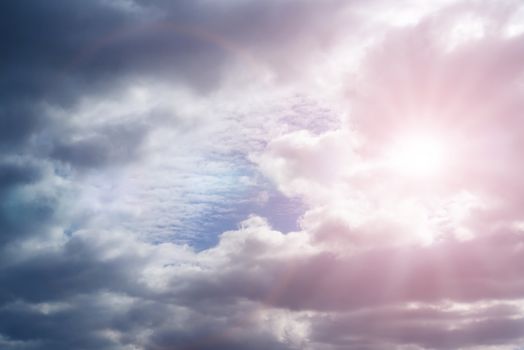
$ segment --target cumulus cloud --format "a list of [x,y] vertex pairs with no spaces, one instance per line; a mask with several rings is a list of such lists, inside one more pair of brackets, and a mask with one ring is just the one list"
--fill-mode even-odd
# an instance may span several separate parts
[[[413,1],[393,2],[302,1],[156,2],[120,1],[13,2],[1,4],[2,47],[0,97],[0,348],[9,350],[86,349],[166,350],[171,349],[513,349],[524,341],[524,282],[520,269],[524,262],[521,176],[523,33],[518,24],[523,7],[516,1],[436,1],[424,6]],[[442,169],[430,175],[397,168],[391,158],[405,151],[394,146],[422,130],[443,144]],[[297,225],[278,227],[281,216]],[[412,163],[432,154],[408,159]],[[410,148],[428,149],[410,142]]]

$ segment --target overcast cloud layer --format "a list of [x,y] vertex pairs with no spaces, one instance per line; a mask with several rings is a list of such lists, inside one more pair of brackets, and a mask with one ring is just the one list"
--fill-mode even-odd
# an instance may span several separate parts
[[[404,0],[345,1],[279,0],[208,1],[72,0],[41,1],[15,0],[0,3],[0,350],[171,350],[300,349],[321,350],[524,349],[524,73],[524,6],[520,1]],[[400,168],[388,165],[388,157],[413,129],[436,137],[447,147],[439,174],[422,177],[411,160]]]

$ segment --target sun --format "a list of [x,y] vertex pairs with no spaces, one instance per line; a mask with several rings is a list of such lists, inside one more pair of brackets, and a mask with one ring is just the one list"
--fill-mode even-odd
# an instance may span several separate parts
[[402,134],[397,137],[388,148],[386,159],[388,167],[396,173],[403,176],[415,178],[428,178],[440,175],[444,169],[446,154],[445,142],[435,133],[417,130]]

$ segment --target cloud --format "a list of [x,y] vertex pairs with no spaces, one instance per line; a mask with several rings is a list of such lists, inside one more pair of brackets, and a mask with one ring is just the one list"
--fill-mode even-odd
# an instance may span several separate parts
[[308,237],[303,233],[290,234],[286,236],[258,227],[254,233],[252,228],[223,235],[219,245],[208,252],[200,253],[205,257],[221,254],[203,269],[194,272],[190,277],[192,283],[179,285],[173,284],[171,291],[180,298],[203,302],[215,298],[227,300],[244,297],[294,310],[315,310],[322,311],[351,310],[376,306],[415,302],[441,302],[448,300],[467,303],[494,300],[517,300],[523,297],[524,283],[519,276],[518,267],[523,258],[521,246],[523,237],[521,232],[497,232],[464,242],[459,241],[436,243],[428,247],[412,246],[390,247],[353,252],[350,245],[345,255],[331,250],[320,250],[308,242]]
[[[502,306],[512,300],[516,302],[522,299],[524,291],[518,268],[522,262],[522,233],[500,234],[470,242],[440,244],[425,248],[397,248],[338,256],[309,247],[304,233],[284,235],[269,229],[262,219],[252,218],[239,230],[224,234],[218,246],[197,254],[181,250],[174,245],[154,246],[136,241],[131,236],[88,232],[78,233],[60,248],[38,254],[32,252],[1,272],[4,299],[1,333],[15,341],[37,341],[39,349],[53,346],[66,348],[79,341],[86,346],[109,348],[141,343],[147,349],[168,348],[173,345],[201,349],[214,346],[247,346],[254,349],[266,346],[296,348],[297,343],[278,339],[274,328],[261,328],[268,320],[257,316],[262,312],[273,312],[276,322],[287,314],[300,320],[302,310],[310,310],[309,316],[302,321],[311,326],[308,338],[326,348],[339,342],[348,335],[340,327],[349,327],[357,339],[346,339],[343,344],[383,344],[418,344],[424,348],[448,348],[478,344],[480,339],[486,339],[484,343],[502,344],[520,338],[518,306]],[[453,303],[446,312],[447,299],[470,307],[467,312],[453,311]],[[35,325],[36,330],[20,329],[16,324]],[[289,336],[302,328],[292,322]],[[130,336],[135,331],[149,334],[144,338]],[[488,309],[474,305],[489,302],[495,307]],[[271,305],[287,312],[266,311]],[[67,318],[69,331],[60,330]],[[486,250],[491,253],[490,261],[486,260]],[[427,326],[419,321],[427,318]],[[490,337],[484,330],[491,329]],[[36,282],[41,288],[33,289]]]
[[91,167],[98,168],[103,166],[112,165],[127,161],[134,160],[138,157],[138,150],[144,137],[145,130],[137,126],[128,124],[126,125],[109,126],[93,135],[86,135],[83,139],[67,141],[59,141],[60,143],[54,145],[51,154],[53,158],[80,168]]
[[364,348],[371,348],[384,349],[399,343],[411,344],[413,349],[432,349],[465,348],[478,343],[481,338],[486,345],[491,342],[495,344],[518,341],[522,336],[520,329],[522,321],[518,316],[521,309],[509,305],[493,307],[477,305],[475,311],[456,309],[450,306],[441,305],[437,307],[415,306],[404,308],[390,308],[358,312],[326,317],[316,324],[315,333],[319,341],[343,345],[360,346]]
[[[524,262],[521,187],[522,36],[514,26],[517,2],[444,1],[422,6],[414,3],[314,1],[147,2],[113,1],[2,4],[0,20],[4,36],[0,95],[0,347],[8,350],[87,349],[128,350],[207,349],[501,349],[522,343],[524,284],[519,268]],[[389,168],[383,158],[398,135],[413,127],[423,127],[441,136],[451,150],[442,176],[423,179],[400,175]],[[286,232],[273,225],[280,209],[298,202],[302,214],[294,231]]]

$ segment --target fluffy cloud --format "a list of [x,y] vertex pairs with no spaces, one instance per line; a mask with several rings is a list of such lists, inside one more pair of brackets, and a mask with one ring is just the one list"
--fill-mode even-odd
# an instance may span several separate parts
[[[400,12],[397,2],[290,1],[152,2],[112,1],[2,4],[3,56],[0,61],[4,73],[0,91],[0,348],[9,350],[86,349],[166,350],[171,349],[513,349],[524,341],[524,282],[519,269],[524,263],[521,173],[523,41],[518,24],[522,5],[511,1],[436,1],[426,6],[403,0]],[[389,157],[413,129],[433,133],[446,145],[442,172],[424,178],[395,169]],[[277,227],[278,210],[287,206],[290,213],[303,210],[294,230]]]

